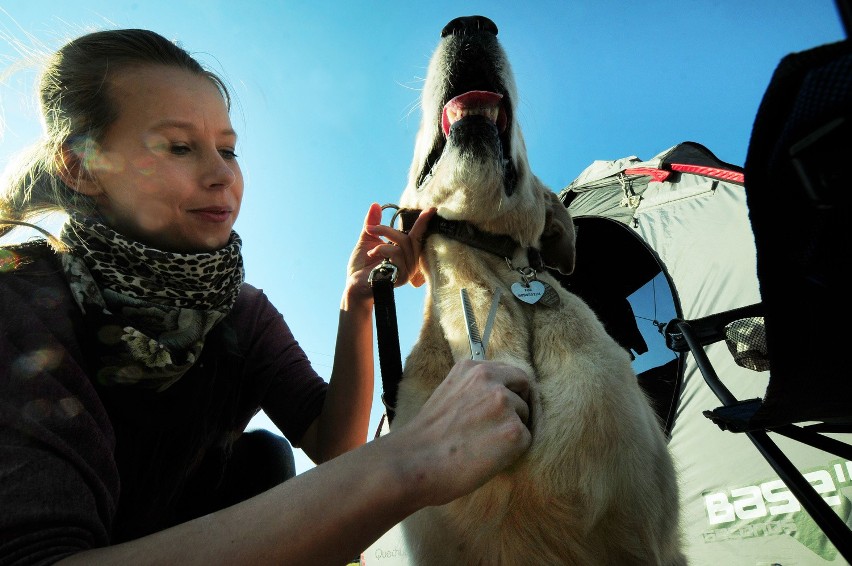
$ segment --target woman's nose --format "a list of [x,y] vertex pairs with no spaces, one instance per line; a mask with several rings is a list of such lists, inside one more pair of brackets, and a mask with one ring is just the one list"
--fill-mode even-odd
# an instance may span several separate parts
[[227,160],[217,151],[205,160],[203,183],[205,187],[214,188],[226,188],[231,186],[236,180],[237,175]]

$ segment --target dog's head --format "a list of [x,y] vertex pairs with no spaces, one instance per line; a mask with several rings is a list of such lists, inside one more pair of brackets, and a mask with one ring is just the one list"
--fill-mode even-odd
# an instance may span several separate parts
[[[430,61],[421,98],[422,117],[407,185],[400,202],[402,207],[422,209],[435,206],[442,217],[452,220],[464,220],[487,232],[510,235],[524,246],[534,245],[550,227],[545,224],[555,217],[547,212],[552,205],[551,191],[531,172],[521,131],[516,118],[518,95],[513,73],[508,58],[497,37],[498,30],[493,21],[481,16],[455,18],[441,31],[441,40]],[[571,231],[571,266],[573,270],[573,231]],[[559,211],[558,218],[564,219],[568,212]]]

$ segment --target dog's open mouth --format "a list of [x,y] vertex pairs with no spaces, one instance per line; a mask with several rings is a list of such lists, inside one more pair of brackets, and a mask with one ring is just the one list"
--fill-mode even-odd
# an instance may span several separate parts
[[451,98],[443,107],[441,115],[441,134],[439,138],[434,140],[434,145],[424,164],[419,176],[417,186],[421,186],[431,178],[433,170],[442,156],[454,126],[478,122],[482,127],[469,133],[476,138],[478,130],[483,141],[489,130],[495,134],[500,147],[495,147],[493,155],[502,161],[501,165],[504,169],[504,182],[506,194],[512,194],[517,175],[511,161],[509,124],[511,111],[509,102],[503,94],[489,90],[469,90]]
[[497,127],[498,133],[502,135],[506,129],[507,120],[506,113],[503,109],[501,102],[503,95],[494,92],[477,90],[464,93],[453,98],[444,106],[442,114],[442,128],[445,138],[449,135],[452,125],[467,116],[476,115],[485,117]]
[[[431,60],[423,93],[424,127],[432,139],[418,141],[419,169],[413,185],[419,189],[434,179],[451,179],[457,167],[464,168],[464,177],[470,182],[487,186],[500,181],[507,195],[513,194],[518,177],[513,160],[514,121],[513,112],[515,85],[506,56],[497,39],[497,27],[487,18],[476,16],[452,20],[442,31],[442,39]],[[419,145],[431,142],[427,150]]]

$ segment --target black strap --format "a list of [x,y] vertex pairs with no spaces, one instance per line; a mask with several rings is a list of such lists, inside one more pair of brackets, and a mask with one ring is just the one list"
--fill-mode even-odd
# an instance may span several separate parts
[[[430,219],[425,234],[438,234],[471,246],[491,253],[500,257],[511,258],[520,245],[513,237],[503,234],[495,234],[481,230],[472,224],[466,221],[449,220],[436,214]],[[398,214],[402,222],[402,231],[408,233],[421,211],[414,209],[400,209]],[[542,266],[540,256],[534,256],[537,260],[535,265],[530,264],[538,270]]]
[[373,290],[378,349],[383,390],[382,399],[389,423],[393,420],[395,413],[395,408],[398,385],[402,375],[402,366],[398,335],[398,329],[394,297],[394,286],[397,276],[397,268],[386,259],[370,272],[369,281]]

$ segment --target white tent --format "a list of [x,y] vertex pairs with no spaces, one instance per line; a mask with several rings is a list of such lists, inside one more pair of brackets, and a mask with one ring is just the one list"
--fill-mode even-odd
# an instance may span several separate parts
[[[723,431],[701,413],[718,408],[721,403],[705,382],[691,353],[680,354],[676,362],[669,361],[673,353],[646,351],[634,327],[642,305],[634,297],[628,307],[623,302],[658,273],[671,287],[671,295],[663,295],[658,287],[653,295],[655,302],[670,302],[676,318],[691,320],[760,302],[755,247],[743,183],[743,168],[722,162],[700,144],[685,141],[644,162],[635,156],[609,161],[596,161],[559,194],[577,224],[577,271],[563,283],[589,302],[616,338],[636,355],[636,364],[646,357],[661,360],[640,373],[640,382],[654,398],[663,424],[670,433],[670,446],[680,473],[682,522],[690,564],[754,565],[759,564],[838,564],[844,560],[745,435]],[[841,517],[849,517],[852,462],[782,438],[776,441]],[[706,348],[714,368],[737,399],[761,398],[767,387],[769,371],[755,371],[739,366],[723,341]],[[641,489],[641,478],[637,478],[636,489]]]

